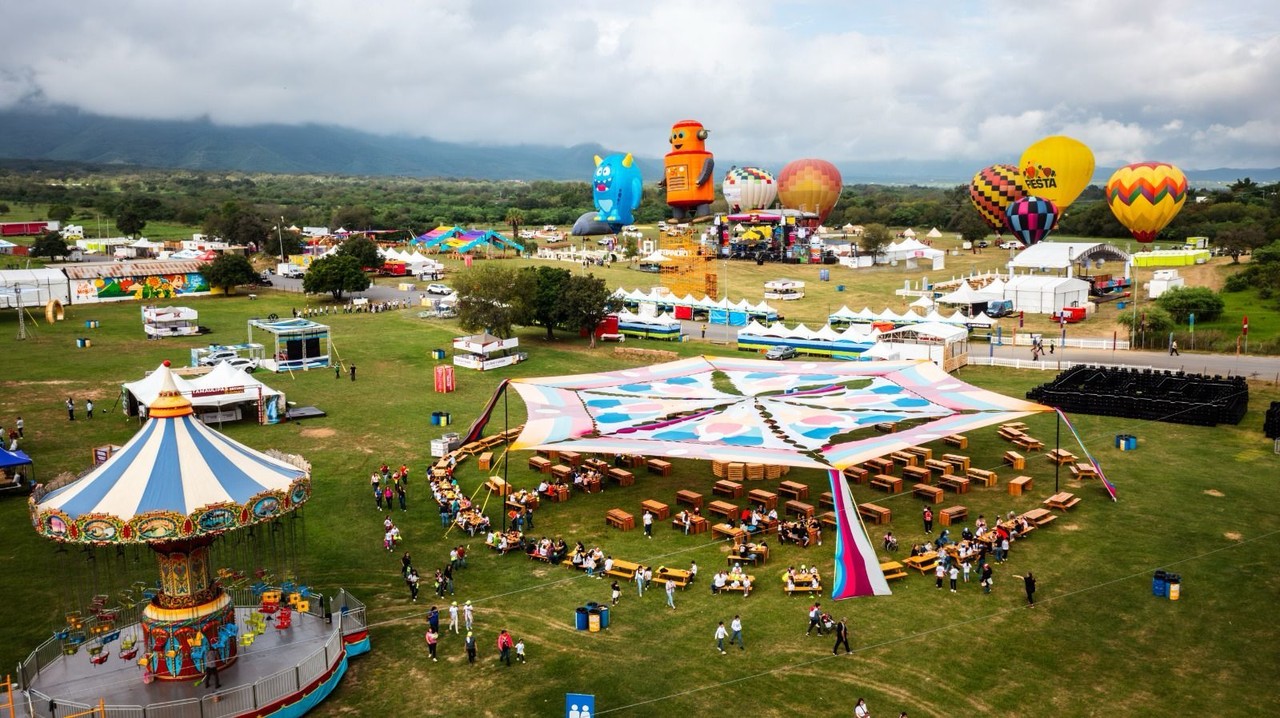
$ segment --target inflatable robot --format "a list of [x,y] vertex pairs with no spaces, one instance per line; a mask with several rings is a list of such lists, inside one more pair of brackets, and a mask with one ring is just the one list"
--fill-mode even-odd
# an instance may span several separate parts
[[673,125],[669,140],[672,149],[664,158],[665,170],[663,184],[666,191],[667,202],[673,211],[673,217],[678,220],[709,216],[711,212],[710,206],[715,197],[715,186],[711,180],[714,170],[714,156],[706,150],[704,142],[709,133],[699,121],[683,120]]

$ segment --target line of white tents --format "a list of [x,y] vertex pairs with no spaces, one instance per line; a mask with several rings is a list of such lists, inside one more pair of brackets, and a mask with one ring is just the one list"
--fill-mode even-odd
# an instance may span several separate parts
[[613,296],[630,306],[649,304],[655,305],[657,309],[669,311],[678,315],[684,313],[675,311],[679,307],[686,307],[692,310],[709,312],[716,309],[743,312],[752,317],[756,317],[769,322],[777,319],[777,310],[764,301],[754,304],[745,298],[735,302],[723,298],[718,300],[705,295],[700,300],[689,293],[681,298],[659,289],[646,292],[639,289],[630,291],[620,288],[615,291]]
[[842,325],[870,324],[877,322],[889,322],[895,325],[934,324],[971,327],[991,327],[997,322],[983,312],[969,318],[959,311],[949,315],[944,315],[935,308],[931,309],[927,314],[921,315],[913,307],[900,314],[888,308],[876,313],[865,307],[860,311],[855,312],[843,305],[841,309],[829,315],[828,323]]

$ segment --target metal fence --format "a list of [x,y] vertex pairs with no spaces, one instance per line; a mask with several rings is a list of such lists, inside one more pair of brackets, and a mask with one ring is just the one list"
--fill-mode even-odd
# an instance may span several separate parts
[[[321,677],[342,656],[344,635],[361,631],[366,629],[365,605],[343,589],[331,600],[317,594],[309,594],[308,614],[323,619],[330,610],[334,619],[332,631],[321,647],[292,666],[250,684],[200,697],[143,706],[106,705],[106,717],[111,718],[217,718],[248,713],[294,693]],[[26,688],[27,713],[34,718],[62,718],[93,709],[94,705],[54,698],[32,688]],[[55,636],[42,643],[18,666],[17,675],[21,686],[29,687],[41,670],[62,656],[62,642]],[[237,608],[256,608],[258,604],[249,589],[229,590]]]

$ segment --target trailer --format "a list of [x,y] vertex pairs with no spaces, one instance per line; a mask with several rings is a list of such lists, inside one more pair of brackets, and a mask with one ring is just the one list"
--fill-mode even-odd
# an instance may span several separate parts
[[0,223],[0,237],[21,236],[38,236],[50,231],[58,231],[61,225],[59,221],[30,221],[26,222],[6,222]]

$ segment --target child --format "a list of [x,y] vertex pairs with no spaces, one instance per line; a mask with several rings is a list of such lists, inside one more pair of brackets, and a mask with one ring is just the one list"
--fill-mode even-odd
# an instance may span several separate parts
[[515,646],[516,650],[516,656],[519,662],[524,663],[526,662],[525,645],[522,637],[517,642]]
[[615,607],[620,599],[620,587],[618,581],[614,580],[611,585],[612,597],[612,605]]

